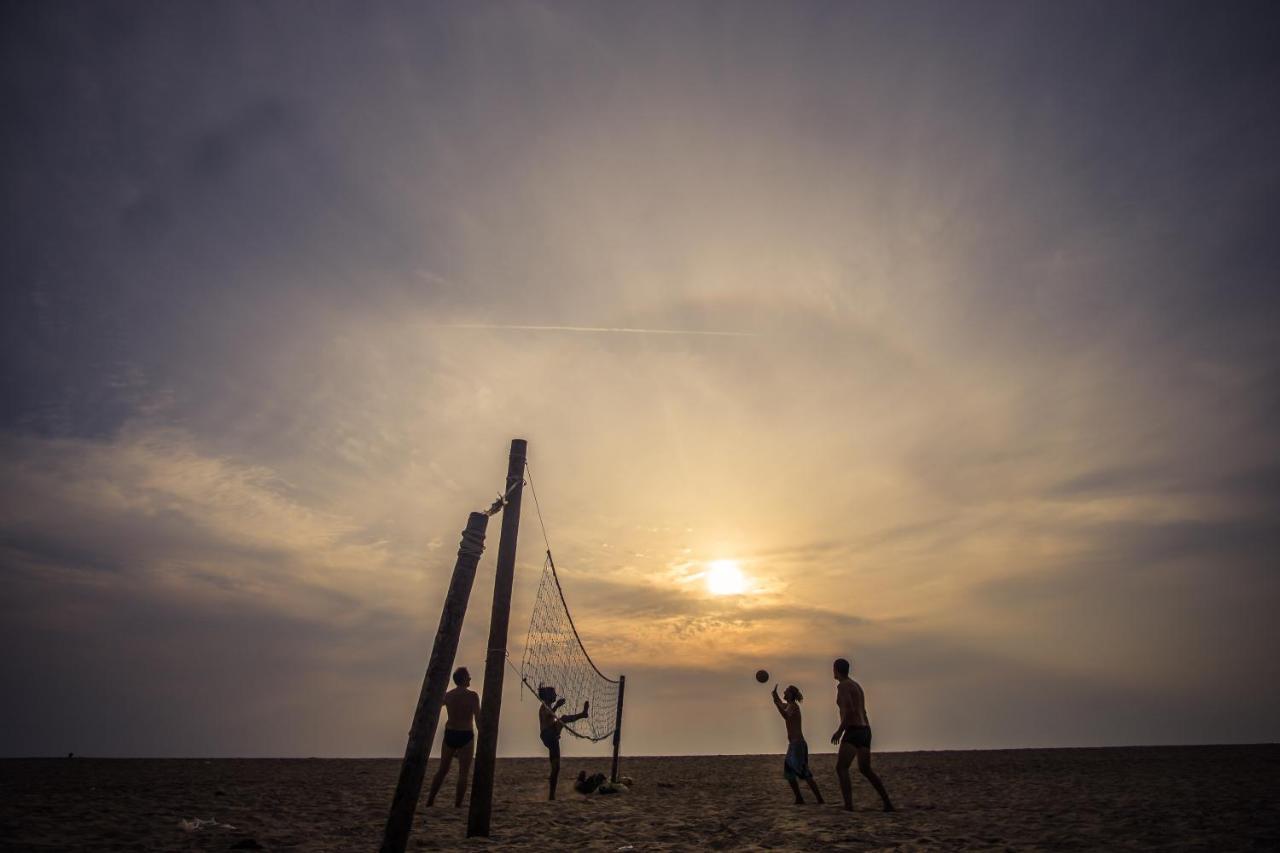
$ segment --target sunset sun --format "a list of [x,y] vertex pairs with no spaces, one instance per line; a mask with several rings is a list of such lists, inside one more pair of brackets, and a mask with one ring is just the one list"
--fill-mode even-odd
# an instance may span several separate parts
[[737,595],[745,592],[747,587],[747,581],[737,562],[732,560],[716,560],[709,564],[706,574],[706,583],[708,591],[717,596]]

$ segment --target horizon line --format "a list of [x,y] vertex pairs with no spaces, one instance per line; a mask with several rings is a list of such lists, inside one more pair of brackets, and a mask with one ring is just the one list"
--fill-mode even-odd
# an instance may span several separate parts
[[[59,754],[0,755],[0,761],[41,760],[63,761],[81,759],[94,760],[237,761],[252,760],[325,761],[332,760],[355,761],[401,761],[404,756],[338,755],[314,756],[298,755],[102,755],[72,753],[72,758]],[[1122,749],[1164,749],[1280,746],[1280,741],[1226,741],[1226,742],[1056,746],[976,747],[954,747],[877,750],[876,755],[951,752],[989,752]],[[784,753],[778,752],[728,753],[673,753],[663,754],[641,753],[629,755],[623,754],[621,758],[707,758],[730,757],[776,757]],[[545,760],[545,754],[526,755],[498,755],[498,760]],[[811,751],[811,755],[837,755],[837,750],[827,751]],[[575,756],[588,761],[592,756]]]

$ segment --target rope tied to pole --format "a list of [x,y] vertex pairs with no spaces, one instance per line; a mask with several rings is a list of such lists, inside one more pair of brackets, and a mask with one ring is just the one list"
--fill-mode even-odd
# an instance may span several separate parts
[[[507,506],[511,495],[515,490],[524,484],[525,480],[517,480],[509,487],[505,493],[499,494],[484,514],[491,517],[496,514]],[[545,528],[544,530],[544,541],[545,539]]]
[[484,546],[485,536],[484,532],[468,529],[463,531],[458,552],[458,557],[473,557],[478,559],[482,554],[484,550]]

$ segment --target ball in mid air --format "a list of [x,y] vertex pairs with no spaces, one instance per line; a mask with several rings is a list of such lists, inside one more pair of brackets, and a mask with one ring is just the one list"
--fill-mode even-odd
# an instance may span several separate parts
[[755,673],[755,677],[758,682],[762,683],[766,683],[769,678],[769,674],[765,669],[760,669]]

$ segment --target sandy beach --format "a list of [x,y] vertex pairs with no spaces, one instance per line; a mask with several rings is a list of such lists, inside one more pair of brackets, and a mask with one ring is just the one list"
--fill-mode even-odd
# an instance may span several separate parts
[[[828,805],[794,806],[780,772],[781,756],[644,757],[625,760],[624,772],[636,781],[630,795],[581,796],[569,784],[579,769],[607,769],[605,762],[567,759],[559,802],[544,801],[545,762],[539,759],[503,759],[499,764],[492,839],[465,840],[465,809],[419,809],[409,849],[680,850],[684,849],[763,850],[1065,850],[1114,849],[1259,850],[1280,848],[1280,746],[1232,746],[892,753],[877,756],[876,765],[901,811],[883,814],[866,782],[855,776],[855,813],[839,809],[832,754],[817,754],[812,761]],[[315,851],[375,850],[399,764],[394,760],[178,760],[74,758],[0,761],[0,851],[228,850],[239,849]],[[195,818],[218,823],[188,828]]]

